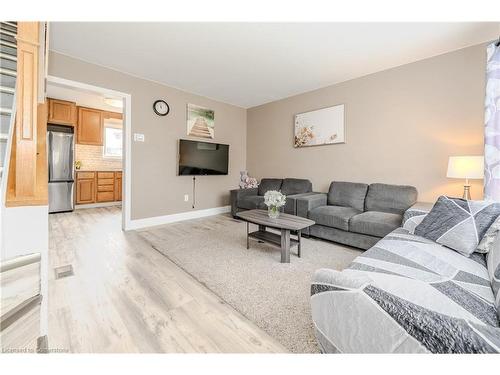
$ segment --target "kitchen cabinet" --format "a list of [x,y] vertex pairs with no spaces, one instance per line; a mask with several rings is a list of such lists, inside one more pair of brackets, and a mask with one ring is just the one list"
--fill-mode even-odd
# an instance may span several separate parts
[[96,195],[95,182],[95,172],[77,172],[76,185],[76,204],[85,204],[94,203]]
[[84,107],[78,107],[77,137],[77,143],[81,144],[94,145],[103,145],[103,111],[98,110]]
[[96,200],[98,202],[111,202],[115,200],[114,192],[115,190],[115,172],[97,172],[97,188],[98,186]]
[[49,106],[48,111],[48,123],[73,126],[74,127],[76,123],[76,114],[77,110],[76,103],[68,101],[60,100],[56,99],[48,98],[48,102]]
[[107,202],[122,201],[122,171],[78,171],[76,175],[76,204],[102,203]]
[[115,172],[115,201],[121,201],[122,199],[122,172]]
[[104,111],[103,114],[104,118],[107,119],[115,119],[122,120],[123,118],[123,117],[122,113],[112,112],[108,111]]

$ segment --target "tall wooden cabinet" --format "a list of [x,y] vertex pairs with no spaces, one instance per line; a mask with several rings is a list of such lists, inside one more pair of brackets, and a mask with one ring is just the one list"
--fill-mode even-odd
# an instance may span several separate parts
[[81,144],[94,145],[103,145],[103,111],[84,107],[78,107],[77,137],[77,143]]

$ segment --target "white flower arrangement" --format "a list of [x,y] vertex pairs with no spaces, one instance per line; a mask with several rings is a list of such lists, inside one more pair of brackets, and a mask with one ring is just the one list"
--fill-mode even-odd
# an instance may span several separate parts
[[272,190],[266,192],[264,196],[264,202],[268,209],[268,213],[271,218],[277,218],[279,215],[279,208],[285,205],[286,201],[286,196],[281,193],[282,192]]

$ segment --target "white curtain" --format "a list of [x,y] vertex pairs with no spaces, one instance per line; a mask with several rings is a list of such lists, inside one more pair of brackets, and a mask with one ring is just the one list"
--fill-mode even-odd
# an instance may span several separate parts
[[496,201],[500,201],[500,47],[496,46],[496,42],[488,46],[487,51],[486,84],[485,117],[485,158],[484,189],[484,199],[491,199]]

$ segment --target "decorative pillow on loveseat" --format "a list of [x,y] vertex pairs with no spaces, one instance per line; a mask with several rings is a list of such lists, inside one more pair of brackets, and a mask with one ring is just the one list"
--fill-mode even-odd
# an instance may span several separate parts
[[441,196],[437,200],[432,209],[415,229],[415,234],[429,239],[455,250],[465,256],[470,256],[476,249],[479,243],[488,229],[500,214],[500,203],[485,201],[477,201],[452,198]]
[[487,255],[487,267],[495,299],[495,304],[499,318],[499,324],[500,322],[500,237],[497,237],[491,245],[490,250]]
[[476,252],[485,254],[489,252],[500,231],[500,215],[489,228],[486,232],[476,249]]

